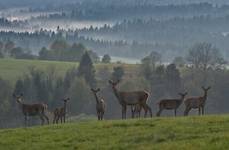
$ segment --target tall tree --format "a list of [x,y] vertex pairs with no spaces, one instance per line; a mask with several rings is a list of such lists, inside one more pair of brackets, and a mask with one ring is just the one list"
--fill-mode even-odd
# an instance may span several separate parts
[[118,66],[113,68],[112,76],[112,80],[116,81],[121,80],[122,80],[123,77],[125,72],[124,73],[124,68],[122,66]]
[[92,87],[96,86],[95,71],[95,67],[94,69],[93,63],[90,57],[88,52],[86,51],[82,57],[78,68],[78,76],[82,76],[84,77],[86,82]]

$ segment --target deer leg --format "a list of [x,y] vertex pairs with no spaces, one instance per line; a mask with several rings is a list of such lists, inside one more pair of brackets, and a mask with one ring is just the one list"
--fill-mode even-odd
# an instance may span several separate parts
[[204,107],[202,107],[202,115],[204,115]]
[[176,110],[175,108],[174,112],[175,118],[176,116]]
[[184,112],[184,116],[187,116],[189,112],[191,109],[192,108],[186,107],[185,111]]
[[132,118],[136,117],[135,116],[135,110],[133,105],[131,105],[131,108]]
[[101,112],[99,112],[99,120],[101,120]]
[[27,115],[25,115],[24,118],[25,124],[25,128],[27,125]]
[[102,119],[103,121],[104,112],[102,112]]
[[160,108],[156,115],[156,116],[160,116],[161,113],[163,109],[161,108]]
[[201,115],[201,107],[198,108],[199,115]]
[[148,110],[146,112],[145,110],[145,118],[146,116],[148,111],[149,111],[151,119],[152,117],[152,111],[148,104],[144,104],[146,109]]
[[97,112],[97,117],[99,121],[100,119],[100,115],[98,110]]
[[49,123],[49,119],[43,112],[43,116],[46,120],[48,125]]
[[39,114],[41,115],[39,115],[41,120],[41,125],[43,125],[45,120],[44,121],[43,115]]
[[54,125],[56,120],[56,115],[54,115],[53,122]]
[[122,106],[122,119],[126,119],[126,106]]
[[61,119],[61,123],[63,123],[63,116],[61,116],[60,119]]
[[141,108],[138,112],[138,118],[140,118]]

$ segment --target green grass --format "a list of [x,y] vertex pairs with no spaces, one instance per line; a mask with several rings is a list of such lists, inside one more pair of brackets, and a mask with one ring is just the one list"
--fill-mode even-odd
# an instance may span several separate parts
[[27,149],[44,150],[56,150],[91,149],[105,150],[110,149],[116,150],[120,149],[155,150],[161,149],[166,150],[174,149],[175,150],[212,150],[216,149],[225,150],[229,149],[229,115],[224,115],[222,116],[187,117],[173,118],[159,118],[147,119],[118,121],[104,121],[100,122],[96,121],[90,121],[74,123],[70,123],[62,125],[50,125],[42,127],[21,128],[15,129],[6,129],[0,130],[0,149],[7,150],[23,150]]
[[[67,70],[73,67],[77,67],[78,65],[78,63],[74,62],[69,62],[53,61],[33,60],[12,59],[0,59],[0,77],[3,79],[8,80],[13,83],[15,83],[16,80],[21,77],[27,72],[29,67],[34,67],[45,71],[50,70],[51,67],[55,68],[57,72],[60,76],[64,75]],[[124,66],[126,70],[127,75],[136,73],[136,67],[137,65],[132,64],[131,66],[130,64],[126,65],[122,64],[122,66]],[[115,65],[116,66],[120,64],[96,64],[95,66],[97,71],[102,68],[107,68],[111,71]]]
[[77,65],[77,63],[69,62],[48,61],[32,60],[26,60],[8,59],[0,59],[0,77],[7,80],[11,81],[15,81],[16,80],[20,77],[24,75],[23,74],[27,72],[29,67],[34,67],[45,71],[52,67],[56,68],[58,71],[58,72],[60,75],[66,72],[66,70]]

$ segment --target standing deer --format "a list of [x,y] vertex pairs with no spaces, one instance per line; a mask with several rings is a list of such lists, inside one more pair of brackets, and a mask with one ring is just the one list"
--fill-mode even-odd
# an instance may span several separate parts
[[55,108],[54,113],[53,125],[55,122],[57,125],[60,119],[62,124],[63,120],[65,124],[66,115],[66,111],[67,103],[70,99],[71,98],[64,98],[66,99],[62,99],[64,103],[64,106],[59,108]]
[[42,122],[40,123],[43,125],[45,121],[46,118],[48,125],[49,123],[49,118],[46,116],[45,111],[46,111],[48,106],[46,106],[48,105],[43,103],[31,104],[27,104],[23,103],[23,94],[17,95],[13,94],[13,97],[17,99],[15,100],[19,103],[23,113],[25,120],[25,126],[27,126],[28,115],[29,116],[39,116]]
[[184,99],[187,94],[187,92],[185,93],[179,93],[180,97],[181,95],[180,99],[164,99],[160,100],[158,104],[159,104],[159,110],[156,115],[159,116],[160,116],[161,113],[164,109],[171,110],[173,109],[174,110],[174,114],[176,117],[176,112],[178,108],[184,100]]
[[138,91],[126,92],[118,91],[116,88],[116,87],[119,82],[120,81],[114,82],[110,80],[109,81],[109,82],[112,86],[113,91],[119,102],[122,107],[122,119],[126,118],[126,110],[128,105],[132,106],[137,104],[141,106],[145,111],[145,113],[144,117],[146,117],[148,111],[150,112],[150,116],[152,117],[152,113],[151,109],[147,104],[147,102],[149,95],[146,91]]
[[185,107],[186,107],[184,112],[184,116],[187,116],[190,110],[193,109],[197,109],[197,107],[199,111],[199,115],[201,115],[201,112],[203,116],[204,112],[205,103],[207,99],[208,90],[212,88],[210,87],[206,88],[202,86],[202,90],[204,91],[204,95],[199,97],[192,97],[188,98],[184,101]]
[[96,108],[98,119],[99,120],[103,120],[103,116],[105,111],[105,103],[103,99],[99,99],[97,95],[97,93],[101,90],[98,88],[99,89],[95,89],[91,88],[91,90],[93,93],[95,97],[96,101]]

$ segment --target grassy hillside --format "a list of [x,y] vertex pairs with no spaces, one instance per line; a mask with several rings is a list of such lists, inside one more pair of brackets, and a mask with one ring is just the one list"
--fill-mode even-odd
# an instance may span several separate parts
[[[28,71],[28,68],[33,66],[33,67],[44,70],[44,71],[49,70],[50,67],[52,67],[56,68],[57,72],[59,75],[63,75],[68,69],[78,65],[78,63],[74,62],[70,62],[52,61],[34,60],[30,60],[10,59],[0,59],[0,77],[7,80],[12,81],[12,82],[17,80],[20,77],[27,71]],[[117,66],[117,64],[97,64],[95,65],[97,70],[101,68],[105,68],[105,67],[111,70],[115,66]],[[126,70],[127,68],[127,76],[129,71],[131,74],[135,74],[136,69],[136,65],[121,65],[124,66]]]
[[122,149],[129,149],[148,150],[157,149],[169,150],[173,149],[176,150],[180,149],[184,150],[188,150],[192,149],[197,150],[210,150],[217,149],[224,150],[229,150],[229,116],[223,115],[225,116],[208,116],[200,117],[160,118],[136,120],[116,121],[105,121],[99,122],[95,121],[91,121],[76,123],[70,123],[62,125],[51,125],[42,127],[38,127],[14,129],[8,129],[0,130],[0,149],[9,150],[23,150],[27,149],[44,150],[67,150],[80,149],[78,150],[87,149],[115,149],[113,150]]

